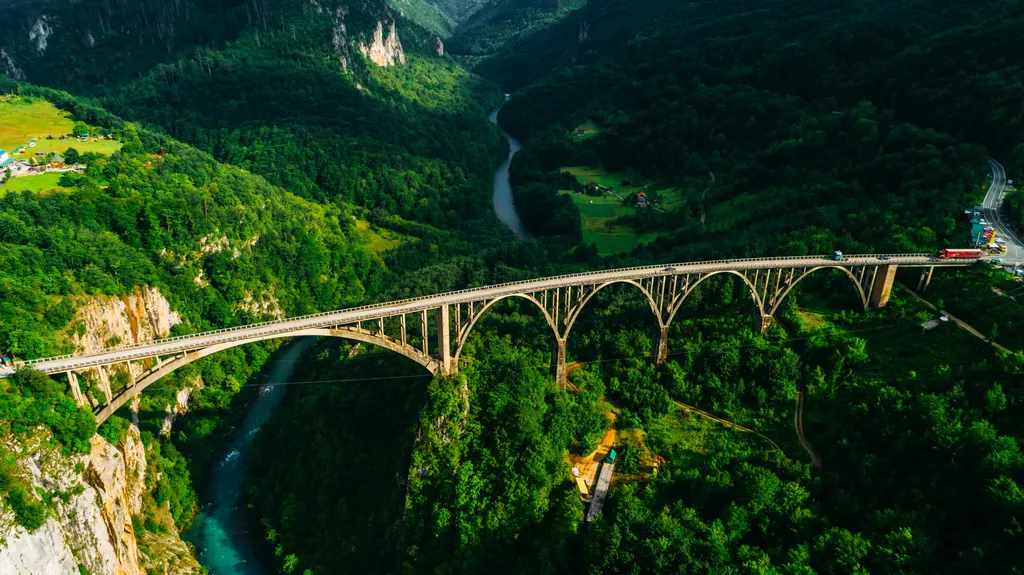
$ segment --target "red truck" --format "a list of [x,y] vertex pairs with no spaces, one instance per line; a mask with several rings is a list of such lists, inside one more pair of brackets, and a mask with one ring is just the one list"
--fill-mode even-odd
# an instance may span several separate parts
[[938,256],[941,259],[977,259],[983,256],[983,252],[979,249],[943,249],[939,251]]

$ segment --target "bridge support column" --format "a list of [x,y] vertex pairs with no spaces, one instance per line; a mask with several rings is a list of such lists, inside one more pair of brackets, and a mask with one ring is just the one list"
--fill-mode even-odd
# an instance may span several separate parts
[[761,313],[754,316],[754,330],[761,334],[766,334],[769,330],[774,320],[772,316]]
[[667,357],[667,353],[669,333],[669,325],[662,325],[655,331],[651,355],[651,361],[654,365],[659,366],[664,363]]
[[928,268],[923,270],[918,283],[917,291],[923,293],[927,289],[930,284],[931,277],[934,270],[934,265]]
[[870,296],[869,303],[871,307],[880,308],[885,307],[889,300],[898,265],[886,265],[879,267],[878,274],[875,280]]
[[453,366],[451,358],[450,333],[450,311],[449,307],[446,303],[439,308],[438,319],[438,341],[440,357],[440,370],[442,374],[447,375],[455,372],[458,366]]
[[72,371],[68,371],[67,376],[74,400],[79,407],[85,407],[87,404],[79,383],[77,376],[77,374]]
[[565,390],[567,383],[566,352],[566,339],[555,336],[553,342],[551,371],[560,390]]

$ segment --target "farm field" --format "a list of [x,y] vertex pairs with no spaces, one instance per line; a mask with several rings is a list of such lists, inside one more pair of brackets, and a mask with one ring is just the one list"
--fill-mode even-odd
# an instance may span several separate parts
[[26,190],[34,193],[38,193],[50,191],[59,191],[63,189],[59,185],[59,181],[63,173],[53,172],[42,174],[12,178],[0,184],[0,198],[10,192],[17,192]]
[[610,188],[613,192],[624,197],[636,192],[645,191],[649,194],[656,194],[660,196],[659,208],[668,211],[684,204],[685,200],[682,191],[677,188],[654,188],[637,175],[629,172],[609,172],[600,167],[588,166],[572,166],[562,168],[562,171],[574,175],[581,184],[593,182],[601,186]]
[[[71,133],[74,123],[65,111],[59,110],[50,102],[17,97],[0,98],[0,149],[6,149],[14,159],[28,159],[40,152],[44,154],[54,151],[62,154],[68,147],[73,147],[80,153],[91,152],[104,155],[110,155],[120,149],[123,144],[112,140],[99,140],[95,142],[62,141],[58,139],[46,140],[47,135],[58,136],[62,134]],[[24,154],[14,155],[13,150],[20,146],[26,146]],[[27,148],[28,142],[34,138],[38,144],[33,148]]]
[[561,190],[560,193],[568,194],[580,210],[583,238],[585,242],[595,244],[600,255],[610,255],[630,251],[638,245],[648,243],[657,237],[656,233],[638,234],[629,226],[611,223],[619,216],[632,213],[636,209],[624,206],[618,198],[609,195],[593,196],[577,194],[569,190]]
[[[594,196],[576,194],[568,189],[559,192],[569,194],[580,209],[584,241],[596,245],[600,255],[609,255],[631,251],[637,246],[648,243],[657,237],[656,233],[637,234],[630,226],[611,223],[618,217],[635,213],[636,208],[623,205],[621,200],[614,195]],[[561,168],[563,172],[572,174],[580,184],[594,183],[607,188],[622,197],[647,189],[650,194],[650,186],[633,174],[624,172],[612,173],[598,167],[588,166],[572,166]],[[677,188],[668,188],[656,191],[660,196],[659,208],[667,210],[672,209],[685,203],[682,191]]]

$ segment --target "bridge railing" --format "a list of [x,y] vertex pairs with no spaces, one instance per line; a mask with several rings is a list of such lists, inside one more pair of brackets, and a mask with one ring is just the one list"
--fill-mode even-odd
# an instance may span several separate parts
[[[583,272],[490,285],[416,297],[294,317],[171,337],[108,348],[99,353],[105,354],[189,339],[207,337],[242,330],[248,330],[346,313],[352,313],[409,304],[436,298],[446,298],[480,291],[505,288],[540,282],[556,282],[590,276],[599,276],[609,274],[664,271],[670,268],[698,267],[705,269],[731,268],[738,264],[757,262],[781,262],[799,260],[820,260],[823,264],[842,265],[852,259],[892,257],[907,258],[925,257],[938,260],[933,253],[918,253],[914,254],[846,254],[843,261],[836,261],[825,255],[772,257],[711,260],[698,262],[687,262],[631,267],[591,272]],[[87,354],[74,353],[58,356],[21,361],[16,365],[33,365],[46,362],[98,355],[97,353]],[[270,335],[295,329],[290,327],[283,330],[273,330],[264,333]],[[686,273],[686,269],[674,269],[667,274]],[[152,354],[140,354],[126,358],[148,357]],[[231,337],[215,342],[232,341]],[[169,352],[182,348],[170,348]]]

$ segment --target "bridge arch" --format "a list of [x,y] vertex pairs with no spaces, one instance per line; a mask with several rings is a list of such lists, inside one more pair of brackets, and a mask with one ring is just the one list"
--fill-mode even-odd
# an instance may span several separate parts
[[665,322],[665,326],[670,325],[677,313],[681,308],[688,296],[692,294],[699,285],[711,277],[723,274],[730,274],[740,278],[749,290],[758,312],[763,315],[765,312],[763,302],[754,285],[746,275],[734,270],[722,270],[708,273],[702,276],[693,284],[675,298],[671,303],[668,310],[668,316]]
[[524,299],[534,304],[542,313],[548,325],[552,330],[556,338],[557,336],[557,329],[553,317],[543,304],[532,295],[523,293],[515,293],[501,296],[488,301],[485,305],[478,310],[476,310],[465,326],[462,327],[456,337],[456,344],[454,353],[452,355],[452,363],[457,368],[461,354],[465,344],[468,340],[469,336],[479,319],[492,307],[496,304],[507,299],[516,297]]
[[336,329],[322,328],[308,329],[296,332],[269,335],[261,338],[232,341],[220,343],[196,350],[183,353],[158,364],[143,372],[132,385],[122,388],[106,405],[100,406],[95,412],[97,424],[101,424],[118,410],[144,391],[147,387],[180,368],[190,364],[197,360],[228,349],[264,340],[314,336],[335,337],[357,341],[378,346],[400,354],[423,366],[431,375],[438,371],[439,365],[436,359],[414,348],[389,337],[371,333],[366,330],[345,327]]
[[860,279],[855,276],[851,270],[844,266],[818,266],[809,269],[793,280],[778,296],[769,310],[766,310],[766,315],[773,316],[793,288],[806,278],[816,271],[824,269],[835,270],[841,270],[852,282],[861,303],[865,309],[868,307],[869,300],[868,295],[864,290]]
[[607,281],[597,286],[589,293],[582,300],[572,311],[566,323],[565,331],[561,335],[562,339],[567,338],[580,314],[594,296],[605,288],[615,284],[626,284],[636,287],[645,297],[660,327],[668,324],[664,321],[657,304],[652,294],[637,281],[628,279]]

